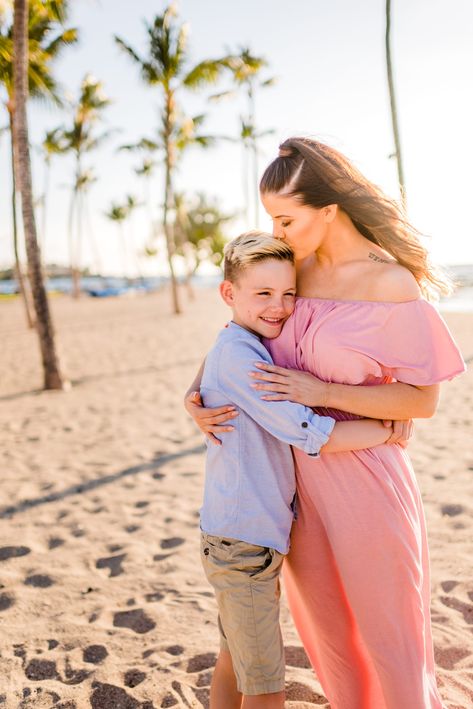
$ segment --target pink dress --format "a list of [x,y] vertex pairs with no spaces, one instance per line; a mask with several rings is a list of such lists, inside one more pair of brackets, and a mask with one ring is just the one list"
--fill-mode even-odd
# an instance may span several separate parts
[[[317,462],[295,449],[299,515],[293,526],[291,545],[284,572],[287,595],[294,621],[312,664],[333,709],[440,709],[442,705],[435,679],[430,620],[430,592],[428,551],[422,502],[408,454],[399,445],[381,445],[370,449],[321,455]],[[277,365],[307,371],[328,382],[365,385],[387,384],[395,380],[415,385],[429,385],[456,376],[464,370],[463,360],[436,308],[422,299],[403,303],[328,300],[316,298],[297,298],[295,310],[277,339],[266,342]],[[317,410],[341,420],[358,417],[338,410]]]

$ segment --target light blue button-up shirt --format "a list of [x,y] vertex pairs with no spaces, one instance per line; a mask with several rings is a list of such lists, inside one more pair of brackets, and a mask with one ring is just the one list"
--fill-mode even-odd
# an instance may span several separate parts
[[206,359],[200,390],[206,408],[233,404],[240,413],[232,422],[236,430],[222,436],[222,446],[217,446],[208,441],[204,498],[201,514],[201,528],[209,534],[241,540],[253,544],[274,548],[283,553],[288,552],[290,528],[293,520],[292,503],[295,492],[294,462],[290,445],[298,447],[309,455],[318,456],[320,449],[327,441],[335,423],[332,417],[321,417],[305,406],[287,401],[266,401],[261,399],[261,391],[253,389],[247,373],[254,369],[254,362],[259,360],[272,364],[272,358],[258,336],[232,322],[220,334]]

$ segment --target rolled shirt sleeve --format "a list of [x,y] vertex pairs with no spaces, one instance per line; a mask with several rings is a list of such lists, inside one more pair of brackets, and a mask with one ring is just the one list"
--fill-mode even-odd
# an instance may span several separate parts
[[317,457],[322,446],[327,442],[335,424],[335,420],[330,417],[320,416],[304,405],[288,401],[268,401],[261,398],[261,391],[252,388],[248,374],[254,367],[254,362],[262,360],[269,364],[273,364],[273,360],[264,346],[256,337],[236,339],[226,344],[220,358],[217,378],[219,391],[273,436],[286,443],[295,446],[309,455]]

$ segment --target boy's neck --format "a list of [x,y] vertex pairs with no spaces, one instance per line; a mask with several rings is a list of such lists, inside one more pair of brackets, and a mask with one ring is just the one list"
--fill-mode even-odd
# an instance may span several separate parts
[[231,324],[235,325],[245,330],[254,336],[261,340],[263,336],[253,330],[249,327],[244,324],[235,321],[233,317],[232,318],[230,322],[231,322]]

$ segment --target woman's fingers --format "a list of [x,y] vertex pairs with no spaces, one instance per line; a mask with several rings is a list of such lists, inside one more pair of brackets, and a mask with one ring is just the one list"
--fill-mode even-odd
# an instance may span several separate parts
[[268,391],[282,393],[288,393],[288,384],[274,383],[265,384],[259,383],[254,383],[249,386],[257,390],[264,391]]
[[279,394],[275,394],[273,395],[265,395],[260,398],[267,401],[287,401],[288,399],[287,395]]
[[271,365],[264,362],[254,362],[254,366],[262,370],[283,376],[288,376],[291,370],[275,365]]
[[266,372],[268,373],[260,371],[256,372],[249,372],[248,375],[252,378],[261,381],[265,381],[282,383],[288,381],[288,375],[282,375],[275,372]]

